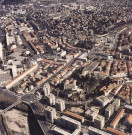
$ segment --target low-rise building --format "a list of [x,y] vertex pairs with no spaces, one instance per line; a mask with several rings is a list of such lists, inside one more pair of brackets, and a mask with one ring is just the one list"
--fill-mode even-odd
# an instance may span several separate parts
[[35,54],[39,54],[39,52],[34,44],[29,40],[28,42],[30,46],[33,50],[35,53]]
[[105,96],[104,95],[97,97],[95,100],[99,105],[104,106],[106,105],[113,100],[113,96],[111,95]]
[[84,52],[86,53],[83,53],[80,57],[79,55],[78,59],[83,61],[86,62],[87,60],[88,53]]
[[116,130],[110,127],[108,127],[105,129],[113,135],[128,135],[118,130]]
[[116,95],[117,95],[117,94],[120,90],[122,88],[122,84],[119,84],[117,87],[112,90],[111,94]]
[[81,123],[78,121],[69,117],[63,115],[62,117],[58,119],[58,124],[62,127],[69,130],[74,131],[77,129],[79,129],[81,132]]
[[38,64],[37,64],[35,65],[34,65],[30,68],[15,78],[5,86],[7,88],[5,89],[10,89],[11,88],[16,84],[23,79],[29,74],[33,72],[38,68]]
[[67,89],[76,90],[77,89],[76,82],[78,81],[74,80],[66,80],[64,85],[64,89],[67,90]]
[[92,108],[88,108],[88,109],[85,113],[85,117],[90,120],[93,121],[94,121],[94,120],[97,116],[99,112],[99,109],[98,109],[94,107],[90,107]]
[[0,71],[0,85],[3,86],[8,83],[12,80],[12,78],[9,72],[6,72]]
[[128,114],[126,118],[124,123],[129,126],[131,126],[132,124],[132,114]]
[[62,50],[59,52],[58,52],[57,56],[62,57],[64,57],[66,55],[66,51]]
[[113,135],[108,133],[93,127],[89,126],[88,129],[88,131],[89,135]]
[[74,113],[67,111],[66,110],[65,115],[76,120],[80,121],[82,124],[84,121],[84,117],[81,116],[75,113]]
[[55,125],[52,129],[52,131],[53,135],[72,135],[72,134],[56,126]]
[[123,116],[125,109],[121,109],[114,118],[110,124],[111,127],[114,128],[115,128],[119,121]]

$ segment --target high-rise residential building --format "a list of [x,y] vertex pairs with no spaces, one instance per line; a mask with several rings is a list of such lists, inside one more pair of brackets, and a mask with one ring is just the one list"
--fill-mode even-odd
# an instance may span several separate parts
[[46,96],[50,95],[51,87],[50,89],[50,85],[51,84],[47,83],[43,86],[44,96]]
[[99,129],[103,129],[105,122],[105,118],[103,116],[99,115],[94,119],[94,127]]
[[61,99],[56,99],[55,104],[56,110],[61,111],[62,112],[65,108],[65,101]]
[[52,94],[51,94],[46,97],[46,101],[48,105],[55,105],[55,96]]
[[55,108],[49,106],[45,108],[44,111],[45,116],[46,120],[47,121],[53,123],[54,123],[54,119],[56,119],[56,112]]

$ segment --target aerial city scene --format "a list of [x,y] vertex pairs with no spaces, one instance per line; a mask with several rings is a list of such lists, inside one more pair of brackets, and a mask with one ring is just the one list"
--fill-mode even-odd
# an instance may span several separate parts
[[0,135],[132,135],[132,0],[0,0]]

